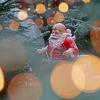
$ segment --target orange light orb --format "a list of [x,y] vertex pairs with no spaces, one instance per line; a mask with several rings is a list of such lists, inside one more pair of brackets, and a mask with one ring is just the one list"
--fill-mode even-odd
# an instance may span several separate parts
[[62,2],[63,3],[60,3],[58,8],[60,9],[58,10],[64,13],[68,11],[69,7],[67,3],[66,2]]
[[20,25],[19,23],[13,20],[13,21],[10,22],[9,26],[10,30],[15,31],[17,31],[19,29]]
[[100,54],[100,22],[96,22],[96,23],[92,28],[90,34],[90,39],[93,47],[98,54]]
[[22,11],[18,12],[18,19],[20,20],[24,20],[28,18],[28,15],[26,11],[24,10],[20,10]]
[[36,11],[38,14],[42,14],[46,12],[46,8],[45,5],[40,3],[40,5],[39,3],[36,7]]
[[82,2],[84,2],[86,4],[91,2],[91,0],[82,0]]
[[51,74],[51,86],[54,92],[59,96],[65,99],[71,99],[79,95],[80,94],[80,90],[75,86],[73,82],[71,73],[72,71],[72,67],[73,63],[71,62],[66,62],[68,61],[64,62],[60,64],[57,65],[54,69]]
[[47,20],[48,25],[51,26],[55,24],[56,23],[54,19],[54,17],[49,17]]
[[54,20],[57,22],[60,22],[64,21],[64,15],[60,12],[56,12],[54,16]]
[[100,64],[100,58],[97,57],[93,55],[84,55],[86,56],[82,56],[73,64],[72,75],[73,81],[77,87],[78,88],[83,91],[85,92],[89,92],[89,93],[97,91],[100,85],[100,77],[97,76],[100,76],[100,66],[99,68]]
[[0,92],[3,90],[5,83],[3,70],[2,70],[0,66]]
[[8,86],[8,94],[11,100],[34,100],[32,99],[36,100],[40,100],[40,98],[42,91],[42,86],[40,80],[35,76],[29,73],[23,73],[16,75],[10,82]]

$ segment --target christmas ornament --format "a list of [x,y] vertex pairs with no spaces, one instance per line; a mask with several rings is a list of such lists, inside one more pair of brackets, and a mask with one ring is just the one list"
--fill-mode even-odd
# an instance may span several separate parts
[[36,8],[36,12],[39,14],[44,14],[46,12],[46,8],[45,5],[40,3],[41,4],[37,4]]
[[54,19],[54,17],[49,17],[47,20],[48,25],[51,26],[55,24],[56,23]]
[[99,55],[100,53],[100,22],[97,22],[95,26],[93,26],[91,32],[90,33],[90,37],[92,45],[95,50]]
[[10,82],[8,88],[8,94],[11,100],[39,100],[42,92],[42,86],[39,79],[35,76],[33,74],[27,73],[23,73],[16,75]]
[[63,3],[60,3],[58,8],[59,10],[60,11],[64,13],[68,11],[69,8],[67,3],[65,2],[61,2]]
[[18,13],[18,19],[20,20],[24,20],[28,18],[28,14],[27,13],[25,10],[20,10]]
[[54,16],[54,20],[57,22],[60,22],[64,21],[64,15],[60,12],[56,12]]
[[71,6],[74,5],[75,1],[76,0],[64,0],[67,4]]
[[91,2],[91,0],[82,0],[82,2],[84,2],[86,4]]
[[93,55],[84,55],[86,56],[81,56],[73,65],[72,74],[73,82],[75,83],[76,87],[80,89],[81,91],[85,92],[89,92],[89,93],[97,91],[100,87],[100,66],[99,68],[100,64],[100,58]]
[[43,19],[41,18],[37,18],[35,21],[36,25],[40,28],[43,27],[44,23]]
[[71,31],[70,29],[67,29],[65,25],[61,23],[57,23],[55,24],[54,24],[52,29],[52,33],[49,38],[48,43],[46,46],[38,50],[40,51],[37,52],[41,53],[45,53],[50,59],[55,60],[59,60],[70,59],[78,56],[79,52],[78,48],[72,36]]
[[3,27],[0,23],[0,32],[4,31],[3,30]]
[[77,88],[74,84],[72,78],[72,76],[71,75],[73,62],[67,61],[64,62],[57,65],[56,66],[52,72],[51,75],[51,86],[54,92],[59,96],[65,99],[71,99],[79,95],[80,94],[80,90],[78,89]]
[[15,71],[21,68],[24,63],[25,63],[26,59],[26,51],[24,47],[21,43],[16,41],[16,40],[9,38],[11,39],[5,39],[0,41],[0,65],[3,66],[4,71],[7,72]]
[[3,89],[5,84],[4,74],[2,68],[0,66],[0,93]]
[[20,25],[19,23],[13,20],[14,21],[11,21],[9,25],[9,29],[13,31],[17,31],[19,29]]

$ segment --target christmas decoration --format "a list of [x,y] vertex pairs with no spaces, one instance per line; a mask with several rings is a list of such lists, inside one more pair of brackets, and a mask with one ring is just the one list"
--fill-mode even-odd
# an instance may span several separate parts
[[57,22],[63,22],[64,20],[64,15],[61,13],[60,12],[56,12],[54,16],[54,20]]
[[8,88],[8,94],[11,100],[32,100],[34,97],[34,100],[39,100],[39,99],[41,95],[42,90],[42,86],[39,79],[35,76],[29,73],[23,73],[16,75],[10,82]]
[[11,21],[9,25],[9,29],[13,31],[17,31],[19,29],[20,25],[19,23],[13,20],[14,21]]
[[100,58],[93,55],[84,55],[86,56],[81,56],[74,64],[73,66],[72,73],[73,80],[75,84],[77,87],[78,88],[82,91],[92,93],[90,92],[94,92],[97,91],[100,87],[100,76],[99,78],[100,74],[100,66],[99,68],[100,62]]
[[7,72],[15,71],[21,68],[24,63],[25,63],[26,59],[26,51],[22,44],[19,42],[17,42],[17,41],[10,38],[11,39],[5,39],[0,41],[0,65],[3,66],[4,71]]
[[28,18],[28,15],[26,11],[22,10],[21,9],[18,13],[18,19],[20,20],[24,20]]
[[68,11],[69,8],[67,3],[65,2],[63,2],[59,4],[59,11],[64,12],[64,13]]
[[2,91],[5,85],[4,73],[3,72],[2,68],[0,66],[0,93]]
[[67,61],[64,62],[57,65],[56,66],[53,70],[51,74],[51,86],[55,93],[59,96],[65,99],[71,99],[77,97],[75,96],[79,96],[80,92],[79,88],[78,90],[77,87],[74,85],[71,74],[73,62]]
[[46,8],[45,5],[40,3],[41,4],[37,4],[36,8],[36,12],[39,14],[42,14],[46,12]]
[[[1,68],[7,73],[2,75],[6,77],[4,80],[4,87],[0,78],[0,100],[10,99],[19,100],[34,100],[32,99],[39,100],[58,100],[62,98],[68,99],[72,99],[76,97],[75,99],[85,100],[92,99],[98,100],[99,96],[99,91],[94,94],[83,94],[83,92],[94,92],[100,89],[100,71],[98,66],[100,61],[100,57],[96,57],[100,55],[99,36],[99,31],[100,23],[99,25],[100,17],[99,9],[100,5],[100,0],[0,0],[0,58],[0,62]],[[74,43],[73,48],[67,47],[70,41],[67,41],[67,43],[64,41],[65,37],[68,38],[70,37]],[[43,94],[40,99],[41,91],[41,83],[36,76],[39,77],[43,84]],[[60,22],[60,23],[64,24],[57,28],[52,26]],[[53,67],[56,63],[60,63],[55,68],[53,71],[56,75],[51,73]],[[17,17],[22,10],[24,13]],[[62,64],[62,59],[67,61]],[[28,73],[24,73],[26,72],[34,73],[34,75]],[[45,53],[46,55],[43,54],[41,55],[37,53]],[[14,77],[10,82],[9,80],[13,77]],[[37,6],[42,3],[42,6]],[[50,79],[50,72],[52,81]],[[51,81],[51,88],[50,88],[50,81]],[[82,92],[81,96],[78,95]],[[91,53],[93,55],[87,55]],[[26,76],[30,76],[27,79]],[[24,75],[18,75],[21,74],[26,74]],[[95,21],[97,23],[94,25]],[[84,55],[84,60],[82,59]],[[5,79],[8,81],[6,83]],[[8,93],[6,93],[8,88]],[[61,43],[64,42],[64,45]],[[61,66],[61,71],[60,68],[60,64]],[[44,46],[45,48],[41,48]],[[56,48],[56,50],[52,50]],[[54,70],[57,69],[57,71]],[[57,96],[54,95],[57,94]],[[27,57],[26,55],[27,52]]]
[[79,53],[79,51],[72,36],[71,31],[70,29],[66,29],[66,28],[62,23],[58,23],[54,25],[53,28],[51,36],[49,38],[48,44],[47,46],[43,48],[38,50],[39,53],[47,53],[49,55],[50,59],[56,60],[60,60],[65,59],[72,58],[76,57]]
[[95,50],[99,55],[100,53],[100,22],[97,22],[96,25],[93,26],[91,32],[90,31],[90,36],[91,42]]

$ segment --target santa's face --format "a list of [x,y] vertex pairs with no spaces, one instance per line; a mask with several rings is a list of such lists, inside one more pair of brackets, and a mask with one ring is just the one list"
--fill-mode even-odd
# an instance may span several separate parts
[[66,31],[63,29],[54,28],[53,30],[52,28],[52,36],[57,37],[59,38],[62,34],[63,33]]

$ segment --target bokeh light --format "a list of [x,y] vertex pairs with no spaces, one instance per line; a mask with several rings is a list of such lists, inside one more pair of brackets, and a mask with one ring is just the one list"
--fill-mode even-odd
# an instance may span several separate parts
[[13,31],[17,31],[19,29],[20,25],[19,23],[13,20],[14,21],[11,21],[9,25],[9,29]]
[[14,71],[20,69],[25,62],[26,60],[26,51],[24,47],[21,43],[16,41],[16,40],[9,38],[11,39],[5,39],[0,41],[0,65],[4,67],[3,68],[5,72],[9,72]]
[[19,73],[21,74],[17,74],[10,82],[8,88],[8,94],[11,100],[34,100],[32,99],[36,100],[39,100],[42,93],[42,86],[40,81],[37,77],[32,74],[28,73]]
[[55,24],[56,23],[54,19],[54,17],[49,17],[47,20],[48,25],[51,26]]
[[60,12],[56,12],[54,16],[54,20],[57,22],[60,22],[64,21],[64,15]]
[[4,74],[2,68],[0,66],[0,93],[3,89],[5,84]]
[[45,5],[40,3],[41,4],[37,4],[36,8],[36,12],[39,14],[42,14],[46,12],[46,8]]
[[84,2],[86,4],[91,2],[91,0],[82,0],[82,2]]
[[71,75],[72,69],[72,67],[73,63],[69,61],[65,61],[65,62],[58,64],[54,69],[51,74],[51,86],[55,93],[59,96],[66,99],[71,99],[77,96],[79,96],[80,92],[80,91],[74,84],[72,78],[72,73]]
[[100,22],[98,22],[95,24],[96,25],[92,27],[90,34],[90,39],[93,46],[93,47],[98,54],[100,54]]
[[67,3],[66,2],[62,2],[63,3],[60,3],[58,8],[60,9],[58,10],[64,13],[67,12],[69,8]]
[[73,64],[72,75],[73,81],[77,87],[78,88],[83,91],[85,92],[89,92],[89,93],[97,91],[100,85],[100,77],[97,76],[100,76],[100,66],[99,68],[100,64],[100,58],[93,55],[84,55],[86,56],[82,56]]
[[28,18],[28,14],[27,13],[25,10],[20,10],[18,13],[18,19],[20,20],[24,20]]

